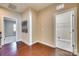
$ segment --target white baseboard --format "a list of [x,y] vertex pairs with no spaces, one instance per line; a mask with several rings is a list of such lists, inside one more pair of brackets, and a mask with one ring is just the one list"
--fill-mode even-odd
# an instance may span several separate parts
[[21,41],[21,39],[17,39],[16,41]]
[[50,47],[54,48],[56,47],[52,45],[45,42],[38,41],[34,41],[33,43],[32,41],[32,45],[36,43],[40,43],[46,45]]
[[46,45],[50,47],[55,48],[55,47],[52,43],[52,45],[45,42],[39,41],[35,41],[31,43],[33,44],[27,43],[29,42],[21,41],[30,46],[31,46],[36,43],[38,42],[39,43]]
[[35,41],[31,43],[33,44],[32,45],[38,42],[39,41]]
[[55,48],[55,47],[52,43],[52,45],[45,42],[39,41],[39,43],[46,45],[50,47]]
[[38,42],[36,41],[32,42],[32,44],[28,43],[29,42],[21,41],[23,42],[29,46],[31,46],[36,43]]
[[22,42],[29,46],[31,45],[27,42],[21,40]]

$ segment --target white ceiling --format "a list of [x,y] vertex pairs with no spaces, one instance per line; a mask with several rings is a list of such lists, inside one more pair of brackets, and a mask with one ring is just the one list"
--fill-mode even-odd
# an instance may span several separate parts
[[[30,7],[36,10],[37,11],[41,10],[41,9],[45,8],[50,5],[56,5],[53,3],[14,3],[12,4],[16,6],[16,9],[11,9],[14,11],[21,13],[25,10]],[[10,9],[11,8],[8,8],[9,3],[0,3],[0,6]]]

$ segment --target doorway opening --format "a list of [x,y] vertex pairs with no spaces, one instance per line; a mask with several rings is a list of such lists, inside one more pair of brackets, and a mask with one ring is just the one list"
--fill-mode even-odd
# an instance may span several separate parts
[[16,19],[11,18],[7,17],[4,17],[3,22],[3,34],[4,40],[4,44],[13,43],[11,42],[16,42],[17,40],[17,23]]

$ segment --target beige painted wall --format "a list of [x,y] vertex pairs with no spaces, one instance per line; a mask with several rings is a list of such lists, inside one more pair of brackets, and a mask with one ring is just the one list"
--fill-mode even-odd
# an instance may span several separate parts
[[[3,27],[2,28],[3,22],[3,17],[8,16],[6,17],[15,18],[18,20],[17,25],[18,30],[17,35],[18,33],[17,39],[20,40],[21,36],[20,38],[21,32],[20,28],[21,29],[20,25],[20,21],[21,19],[19,14],[15,12],[8,10],[4,8],[0,7],[0,30],[2,33]],[[3,41],[2,42],[3,44]]]
[[39,33],[39,37],[37,38],[39,38],[39,42],[49,45],[53,47],[55,44],[55,13],[56,9],[55,11],[55,6],[50,6],[42,10],[38,13],[39,27],[39,31],[38,29]]
[[38,23],[39,25],[37,17],[38,16],[37,12],[33,9],[31,9],[32,13],[32,43],[37,42],[38,38]]

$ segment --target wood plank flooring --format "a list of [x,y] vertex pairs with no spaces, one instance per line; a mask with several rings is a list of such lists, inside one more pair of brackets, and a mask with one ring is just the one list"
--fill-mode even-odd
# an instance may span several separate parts
[[40,43],[37,43],[31,46],[29,46],[25,44],[22,42],[13,42],[15,43],[5,44],[0,50],[0,56],[70,56],[74,55],[70,52],[65,51],[57,48],[52,48],[48,46],[44,45]]

